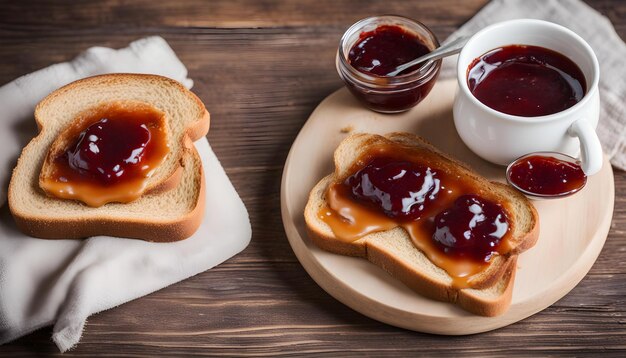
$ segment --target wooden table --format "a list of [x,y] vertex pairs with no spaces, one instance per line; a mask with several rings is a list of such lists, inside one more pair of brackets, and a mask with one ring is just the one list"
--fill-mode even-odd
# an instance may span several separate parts
[[[367,318],[336,301],[315,284],[296,259],[286,239],[280,217],[279,189],[282,170],[291,143],[316,104],[341,85],[333,64],[338,39],[349,25],[361,18],[375,14],[396,13],[424,21],[441,40],[473,16],[487,1],[357,1],[311,0],[278,2],[246,0],[208,1],[120,1],[112,0],[76,2],[13,1],[0,4],[0,84],[58,61],[68,60],[93,44],[121,48],[132,40],[148,35],[161,35],[170,43],[195,80],[194,90],[212,114],[212,125],[208,138],[249,211],[253,229],[252,243],[244,252],[211,270],[147,296],[89,318],[80,346],[64,356],[90,356],[104,354],[143,356],[223,355],[331,354],[348,355],[498,355],[584,355],[603,352],[626,355],[626,172],[615,170],[616,198],[613,222],[605,248],[588,276],[567,296],[543,312],[511,326],[480,335],[460,337],[446,337],[423,334],[392,327]],[[0,353],[27,356],[57,352],[50,340],[51,328],[45,328],[0,348]],[[621,37],[626,39],[626,2],[619,0],[594,0],[586,2],[611,19]]]

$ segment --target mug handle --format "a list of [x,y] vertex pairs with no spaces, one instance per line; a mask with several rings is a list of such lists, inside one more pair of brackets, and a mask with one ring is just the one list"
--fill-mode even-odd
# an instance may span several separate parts
[[582,169],[587,176],[590,176],[599,172],[602,167],[603,159],[602,148],[598,137],[592,125],[586,120],[582,119],[578,119],[568,127],[568,135],[579,138],[581,150]]

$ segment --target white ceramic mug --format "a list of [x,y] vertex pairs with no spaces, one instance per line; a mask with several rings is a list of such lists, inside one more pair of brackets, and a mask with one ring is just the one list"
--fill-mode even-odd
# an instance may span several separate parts
[[[581,153],[582,166],[586,175],[592,175],[601,170],[603,159],[601,146],[595,130],[599,117],[599,67],[597,59],[591,47],[579,36],[567,28],[548,22],[530,19],[521,19],[498,23],[485,28],[472,36],[460,53],[457,65],[457,75],[459,87],[457,91],[453,110],[455,126],[461,138],[470,149],[483,158],[496,164],[507,165],[518,157],[529,153],[541,151],[552,151],[564,153],[574,157]],[[467,81],[468,68],[473,61],[491,50],[507,45],[532,45],[544,47],[561,53],[576,63],[584,74],[587,85],[587,91],[583,98],[572,107],[554,114],[530,118],[506,114],[495,110],[482,103],[470,91]]]

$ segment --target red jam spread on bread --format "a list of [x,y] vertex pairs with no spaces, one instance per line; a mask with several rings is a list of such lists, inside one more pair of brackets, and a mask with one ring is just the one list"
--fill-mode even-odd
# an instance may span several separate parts
[[470,286],[467,279],[484,270],[495,255],[506,252],[508,246],[503,244],[511,229],[506,209],[476,185],[473,180],[460,176],[444,164],[436,167],[428,163],[437,163],[442,160],[431,152],[419,151],[397,144],[385,144],[372,147],[360,157],[349,171],[349,175],[330,184],[326,194],[326,200],[329,206],[320,209],[317,216],[329,225],[336,237],[347,242],[353,242],[368,234],[391,229],[399,226],[405,229],[415,246],[425,254],[434,264],[443,269],[452,277],[454,286],[461,288]]
[[493,202],[485,200],[475,194],[463,195],[456,199],[452,207],[446,209],[435,216],[434,221],[435,232],[432,237],[438,247],[451,256],[472,258],[477,261],[488,261],[509,229],[508,218],[502,207]]
[[366,202],[375,206],[381,210],[389,217],[404,220],[418,220],[420,216],[436,198],[440,190],[441,181],[437,172],[426,166],[406,161],[400,161],[385,157],[374,157],[367,165],[346,179],[344,184],[351,188],[351,193],[353,197],[362,202]]
[[65,149],[57,152],[54,158],[50,158],[52,166],[51,174],[40,181],[40,185],[45,192],[58,198],[79,200],[90,206],[96,207],[111,202],[130,202],[140,197],[146,188],[147,180],[158,166],[162,163],[169,151],[164,113],[150,105],[137,102],[127,103],[120,102],[103,105],[84,113],[60,136],[66,140]]
[[552,157],[537,155],[531,155],[515,162],[511,167],[508,174],[511,182],[521,189],[532,194],[547,195],[564,195],[578,191],[586,184],[587,177],[579,164],[568,162]]
[[[359,35],[359,39],[350,50],[348,56],[349,63],[356,69],[361,72],[372,75],[383,76],[392,71],[397,67],[429,53],[430,49],[422,41],[418,36],[402,27],[395,25],[381,25],[371,31],[364,32]],[[420,64],[418,64],[413,67],[405,70],[402,74],[411,72],[419,68]]]

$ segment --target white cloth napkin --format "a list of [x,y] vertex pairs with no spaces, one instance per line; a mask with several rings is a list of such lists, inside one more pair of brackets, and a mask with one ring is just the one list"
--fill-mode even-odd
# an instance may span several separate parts
[[99,47],[91,48],[69,63],[57,64],[22,77],[0,88],[0,188],[0,344],[6,343],[41,327],[54,324],[52,339],[63,353],[79,342],[86,319],[90,315],[119,305],[150,293],[209,269],[243,250],[251,240],[251,228],[247,211],[206,140],[197,141],[196,146],[201,157],[206,178],[206,209],[201,226],[193,236],[180,242],[163,244],[100,236],[82,240],[44,240],[27,237],[17,230],[6,204],[6,190],[12,167],[22,148],[36,133],[33,115],[34,106],[51,91],[74,80],[92,75],[113,72],[153,73],[170,77],[190,88],[193,83],[187,76],[187,70],[166,42],[161,37],[152,37],[132,42],[128,48],[117,50]]
[[[556,23],[566,27],[577,33],[589,43],[595,52],[600,64],[600,81],[599,86],[601,102],[601,111],[599,123],[596,130],[603,146],[604,151],[611,159],[611,163],[616,167],[626,171],[626,67],[623,62],[626,57],[626,44],[622,41],[609,20],[581,1],[577,0],[494,0],[488,4],[471,19],[449,37],[446,41],[450,41],[458,37],[470,35],[491,24],[512,19],[523,18],[531,18],[544,20]],[[456,76],[456,60],[458,55],[445,60],[441,74],[441,78],[452,78]]]

